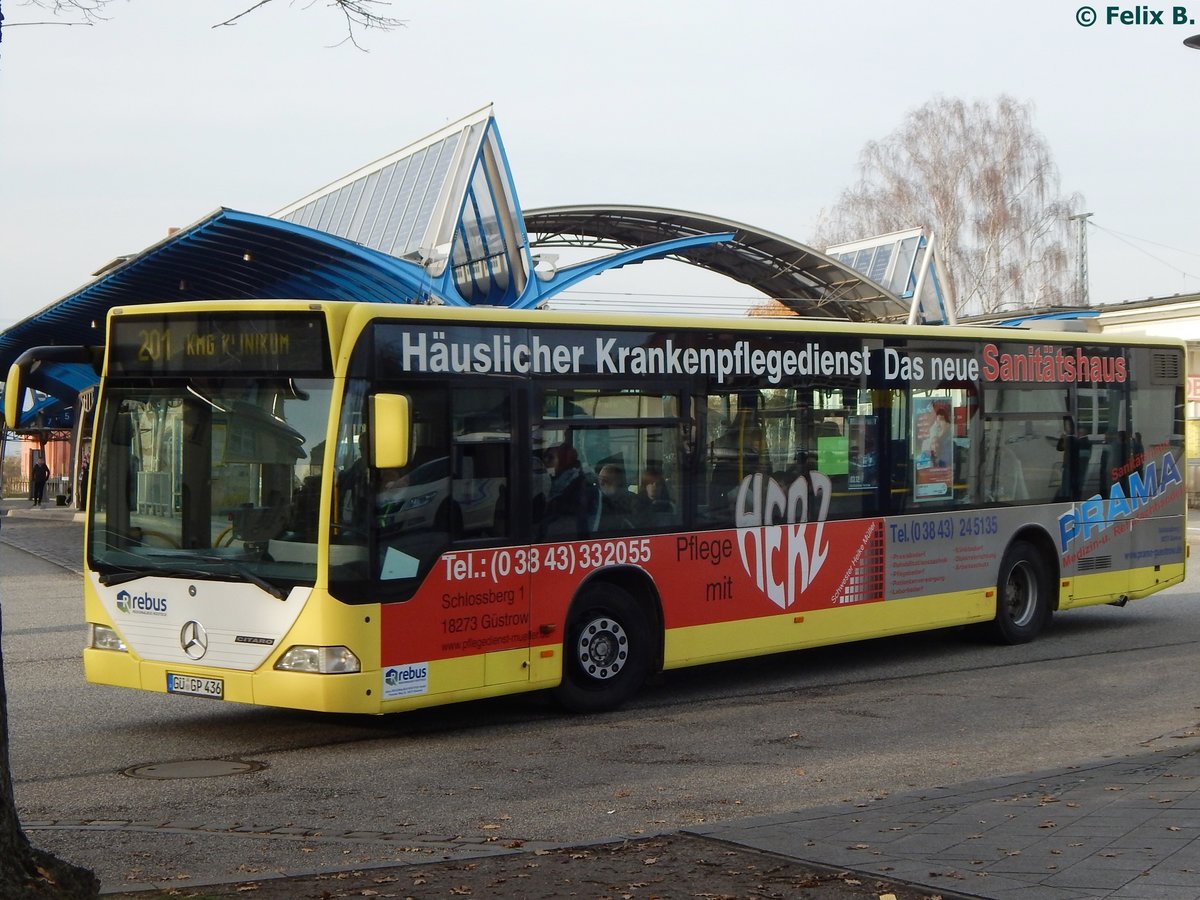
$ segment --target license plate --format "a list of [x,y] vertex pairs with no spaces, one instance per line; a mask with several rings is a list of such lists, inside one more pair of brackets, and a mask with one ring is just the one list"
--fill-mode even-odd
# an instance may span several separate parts
[[220,699],[223,699],[223,680],[216,678],[206,678],[170,673],[167,673],[167,688],[168,692]]

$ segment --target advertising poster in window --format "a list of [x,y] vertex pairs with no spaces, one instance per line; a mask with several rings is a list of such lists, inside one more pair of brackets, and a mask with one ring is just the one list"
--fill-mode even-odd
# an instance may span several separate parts
[[914,496],[917,501],[931,501],[951,498],[953,489],[953,428],[954,410],[952,400],[949,396],[931,396],[927,397],[915,397],[913,405],[914,467],[915,478]]
[[828,432],[817,437],[817,453],[818,469],[828,475],[847,475],[849,470],[848,449],[848,441],[847,436],[841,433],[838,425],[831,420],[827,420],[823,425]]
[[849,416],[848,421],[849,458],[848,473],[848,489],[854,491],[874,490],[878,485],[878,476],[877,463],[878,455],[876,443],[877,423],[877,416]]

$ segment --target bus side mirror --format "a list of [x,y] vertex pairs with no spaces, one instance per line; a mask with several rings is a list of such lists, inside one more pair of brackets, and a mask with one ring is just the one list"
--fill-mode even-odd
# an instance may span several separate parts
[[94,385],[103,369],[104,347],[71,345],[35,346],[24,351],[10,366],[4,393],[4,419],[8,429],[18,428],[25,393],[29,390],[46,393],[61,400],[67,399],[74,400],[80,389],[77,384],[68,389],[69,398],[64,396],[63,367],[71,367],[71,381],[77,381],[80,377],[87,378],[86,371],[80,372],[79,366],[87,366],[95,376]]
[[17,429],[24,388],[22,381],[22,370],[19,363],[15,362],[9,368],[4,394],[4,418],[7,428],[11,430]]
[[402,468],[409,464],[411,427],[409,398],[405,395],[380,393],[372,396],[370,408],[370,428],[372,447],[372,464],[378,468]]

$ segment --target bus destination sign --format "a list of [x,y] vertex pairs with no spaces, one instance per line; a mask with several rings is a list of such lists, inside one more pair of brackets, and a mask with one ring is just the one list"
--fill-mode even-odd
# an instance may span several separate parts
[[109,371],[113,374],[199,374],[209,372],[234,372],[251,375],[284,372],[290,375],[328,375],[331,363],[324,317],[308,313],[287,314],[191,313],[159,316],[131,316],[114,318],[109,345]]

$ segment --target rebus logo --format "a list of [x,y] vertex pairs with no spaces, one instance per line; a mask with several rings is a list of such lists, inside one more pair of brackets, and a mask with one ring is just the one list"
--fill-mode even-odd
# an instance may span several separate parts
[[408,682],[421,680],[428,677],[428,668],[426,664],[414,664],[403,667],[393,667],[386,670],[384,677],[385,683],[391,686],[397,686]]
[[[738,544],[743,568],[770,600],[782,609],[789,609],[811,584],[827,560],[829,548],[822,535],[833,488],[830,478],[818,471],[797,477],[786,489],[775,479],[758,474],[747,476],[739,486],[736,504],[736,524],[739,529]],[[814,522],[809,521],[810,491],[816,513]]]
[[383,695],[385,699],[390,699],[425,694],[429,692],[429,664],[424,662],[388,667],[383,674]]
[[124,590],[118,593],[116,600],[117,609],[121,612],[127,614],[139,614],[165,616],[168,610],[168,602],[166,597],[155,597],[148,594],[134,595]]

